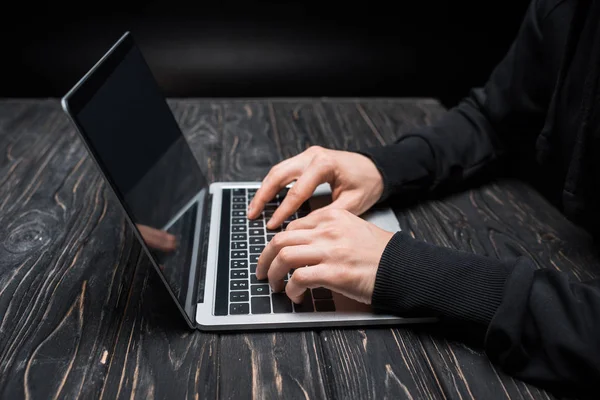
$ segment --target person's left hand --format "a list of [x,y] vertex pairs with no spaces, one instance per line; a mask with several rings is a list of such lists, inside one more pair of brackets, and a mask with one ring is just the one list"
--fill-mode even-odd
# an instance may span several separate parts
[[285,287],[285,291],[289,298],[296,303],[300,303],[307,288],[324,287],[366,304],[370,304],[379,263],[384,250],[394,233],[383,230],[376,226],[345,210],[335,209],[318,209],[303,218],[291,222],[285,231],[276,234],[263,251],[259,258],[256,273],[258,279],[268,278],[274,292],[278,292],[284,289],[284,278],[291,269],[296,269]]

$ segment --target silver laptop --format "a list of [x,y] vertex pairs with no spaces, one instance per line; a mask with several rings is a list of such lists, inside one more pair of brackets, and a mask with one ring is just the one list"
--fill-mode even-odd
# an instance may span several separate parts
[[[143,248],[190,327],[205,330],[236,330],[411,323],[432,321],[427,318],[406,319],[373,313],[369,307],[324,288],[308,289],[302,304],[294,304],[284,293],[273,293],[268,282],[256,280],[255,273],[257,259],[265,246],[278,231],[268,231],[265,224],[285,195],[285,189],[267,205],[261,217],[255,220],[246,219],[246,208],[261,182],[219,182],[208,184],[194,156],[132,35],[127,31],[62,100],[62,105],[109,185],[116,195]],[[329,185],[321,185],[290,219],[300,218],[331,201]],[[395,214],[388,208],[374,208],[362,216],[388,231],[400,230]],[[176,248],[168,251],[154,244],[147,232],[167,231],[177,238]]]

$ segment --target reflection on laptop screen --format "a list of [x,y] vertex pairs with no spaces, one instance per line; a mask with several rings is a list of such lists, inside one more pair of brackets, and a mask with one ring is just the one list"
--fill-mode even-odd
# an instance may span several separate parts
[[207,183],[176,121],[139,49],[134,45],[128,47],[126,52],[106,77],[88,93],[81,107],[72,111],[81,132],[87,139],[93,152],[107,174],[135,224],[161,230],[165,229],[175,234],[179,243],[176,251],[168,254],[151,248],[150,243],[146,241],[167,282],[182,306],[189,312],[187,305],[194,296],[189,285],[190,264],[198,257],[193,251],[199,247],[195,241],[201,228],[196,216],[201,214]]

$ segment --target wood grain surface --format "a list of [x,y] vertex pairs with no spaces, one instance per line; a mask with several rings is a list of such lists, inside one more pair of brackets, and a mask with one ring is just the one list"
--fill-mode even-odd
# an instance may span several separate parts
[[[78,398],[371,399],[470,399],[549,399],[554,395],[510,377],[490,363],[479,346],[441,333],[431,326],[355,329],[319,329],[277,332],[216,334],[189,330],[143,255],[115,199],[94,166],[56,100],[0,100],[0,398]],[[174,113],[208,181],[261,180],[272,165],[315,144],[332,148],[354,150],[388,143],[411,129],[435,121],[445,110],[435,101],[427,99],[323,99],[237,100],[183,99],[169,101]],[[500,258],[528,255],[541,267],[558,268],[582,279],[600,275],[598,258],[587,235],[571,224],[528,185],[517,181],[500,181],[397,211],[403,229],[428,242]]]

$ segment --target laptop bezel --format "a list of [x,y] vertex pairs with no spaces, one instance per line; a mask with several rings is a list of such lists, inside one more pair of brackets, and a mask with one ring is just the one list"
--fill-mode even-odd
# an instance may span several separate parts
[[[116,185],[95,150],[90,145],[84,129],[78,121],[76,116],[116,68],[131,49],[136,45],[131,33],[127,31],[79,81],[61,100],[61,106],[75,127],[75,131],[81,139],[91,158],[98,168],[113,193],[117,198],[123,212],[136,237],[174,302],[190,328],[197,329],[195,318],[190,318],[166,280],[133,220],[131,211],[117,189]],[[191,306],[195,308],[190,311],[190,315],[195,316],[197,302],[193,301]],[[191,264],[186,267],[191,269]]]

